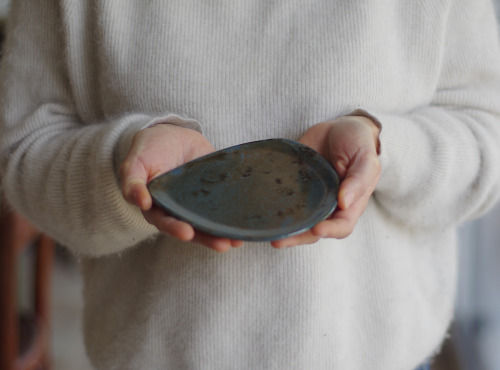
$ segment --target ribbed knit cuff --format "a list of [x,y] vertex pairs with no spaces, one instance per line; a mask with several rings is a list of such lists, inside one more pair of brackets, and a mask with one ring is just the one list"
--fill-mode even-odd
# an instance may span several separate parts
[[177,126],[194,130],[202,133],[201,125],[197,120],[186,118],[176,114],[170,114],[163,117],[154,119],[148,123],[148,125],[143,128],[148,128],[158,124],[171,124]]
[[396,115],[374,112],[370,112],[369,115],[384,128],[379,137],[381,144],[381,151],[379,156],[382,172],[380,179],[377,185],[377,191],[387,192],[391,193],[398,189],[405,189],[409,187],[408,183],[414,181],[420,177],[425,173],[429,165],[426,161],[428,159],[428,155],[432,150],[429,146],[429,141],[424,131],[407,117],[403,115]]

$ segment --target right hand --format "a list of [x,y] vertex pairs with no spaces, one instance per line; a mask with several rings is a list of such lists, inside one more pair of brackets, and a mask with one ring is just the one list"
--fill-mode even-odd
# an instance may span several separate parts
[[168,124],[159,124],[140,131],[135,136],[131,148],[120,169],[123,195],[127,202],[139,207],[147,221],[156,227],[161,232],[183,241],[189,241],[203,245],[219,252],[225,252],[231,248],[240,246],[243,242],[224,238],[216,237],[197,231],[189,224],[179,220],[167,214],[153,204],[147,185],[154,178],[189,161],[210,153],[214,151],[213,147],[201,134],[194,130]]
[[275,241],[270,244],[277,248],[288,247],[303,244],[312,244],[323,238],[344,238],[352,233],[359,219],[365,210],[381,174],[381,168],[377,153],[378,149],[380,128],[370,118],[359,116],[343,116],[330,121],[317,124],[307,130],[299,141],[317,151],[332,164],[342,180],[339,191],[338,200],[338,207],[331,216],[316,225],[311,229],[301,234]]

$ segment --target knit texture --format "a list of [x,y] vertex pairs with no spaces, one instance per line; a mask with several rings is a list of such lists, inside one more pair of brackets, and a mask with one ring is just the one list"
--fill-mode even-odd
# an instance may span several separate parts
[[[80,257],[85,284],[85,339],[89,355],[96,369],[377,369],[412,370],[439,347],[452,316],[456,267],[454,226],[486,212],[500,195],[500,56],[493,8],[488,0],[355,1],[183,0],[19,0],[13,2],[1,72],[1,175],[5,195],[14,208]],[[117,171],[138,131],[156,123],[170,123],[198,130],[218,149],[253,140],[282,137],[297,140],[311,125],[341,116],[360,109],[381,123],[381,179],[353,234],[343,240],[322,240],[316,244],[274,251],[267,243],[250,243],[222,255],[202,247],[160,236],[144,219],[140,211],[123,200]]]

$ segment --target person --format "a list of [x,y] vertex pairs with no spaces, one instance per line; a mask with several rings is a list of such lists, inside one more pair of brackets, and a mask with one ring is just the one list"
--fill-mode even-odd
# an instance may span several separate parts
[[[493,8],[489,0],[355,1],[203,1],[189,0],[113,1],[19,0],[12,3],[1,73],[1,168],[3,191],[9,203],[44,231],[78,255],[85,284],[84,336],[88,355],[96,369],[414,369],[438,352],[452,317],[456,267],[455,227],[486,212],[500,196],[500,54]],[[160,174],[201,155],[240,143],[280,137],[298,140],[327,157],[342,178],[337,211],[305,233],[271,242],[246,242],[207,235],[153,207],[145,184]]]

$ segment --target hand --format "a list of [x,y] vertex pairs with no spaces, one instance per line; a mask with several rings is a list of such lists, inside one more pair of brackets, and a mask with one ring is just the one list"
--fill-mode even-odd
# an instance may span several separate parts
[[308,130],[299,141],[304,144],[314,149],[330,161],[342,180],[339,191],[338,200],[338,208],[328,219],[319,223],[310,230],[296,236],[274,241],[270,244],[277,248],[313,243],[322,238],[344,238],[351,234],[359,218],[366,208],[370,197],[374,190],[380,176],[381,169],[377,154],[378,146],[378,138],[380,130],[369,118],[358,116],[346,116],[327,122],[319,123]]
[[220,252],[224,252],[233,247],[241,246],[242,242],[213,236],[197,231],[189,224],[166,214],[153,204],[147,185],[154,178],[189,161],[210,153],[214,151],[213,146],[197,131],[168,124],[159,124],[136,133],[131,148],[120,169],[123,196],[130,203],[137,206],[143,211],[143,215],[149,223],[157,227],[159,231],[183,241],[191,241],[203,245]]

